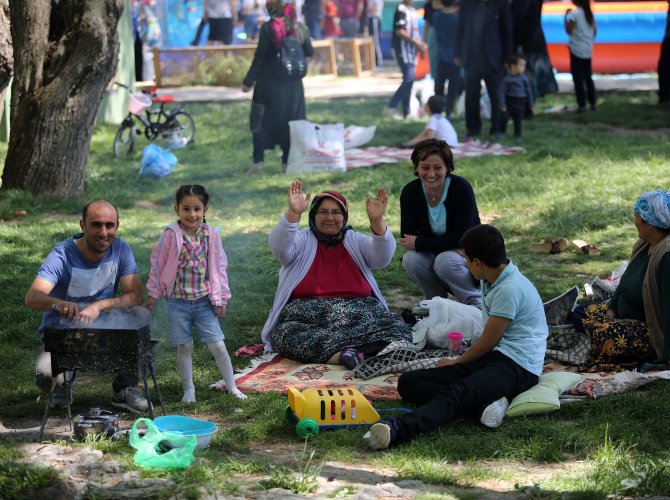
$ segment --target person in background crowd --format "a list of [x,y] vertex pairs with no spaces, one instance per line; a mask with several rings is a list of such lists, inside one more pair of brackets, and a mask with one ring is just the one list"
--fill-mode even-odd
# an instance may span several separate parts
[[233,28],[238,23],[237,0],[204,0],[203,7],[204,11],[203,22],[208,22],[210,28],[207,44],[212,45],[220,43],[227,45],[232,43]]
[[342,31],[342,37],[348,38],[352,38],[357,35],[359,26],[359,20],[362,14],[364,6],[364,0],[338,0],[338,6],[339,10],[340,24]]
[[242,90],[248,93],[254,86],[250,119],[250,125],[253,135],[253,163],[247,174],[261,174],[264,168],[264,151],[279,145],[282,150],[282,170],[286,171],[290,144],[290,131],[288,121],[306,118],[304,87],[301,79],[288,79],[283,76],[277,57],[282,40],[288,36],[296,38],[301,45],[306,58],[312,56],[314,52],[307,27],[297,21],[293,2],[285,3],[280,0],[271,0],[266,4],[271,18],[261,26],[258,45],[251,65],[243,81]]
[[503,105],[501,116],[502,123],[500,129],[501,134],[505,133],[508,121],[511,118],[514,124],[514,139],[520,139],[522,134],[522,126],[524,117],[527,113],[532,115],[533,107],[533,92],[528,78],[525,73],[526,67],[526,58],[521,54],[513,54],[508,59],[506,66],[508,71],[502,82],[501,89],[501,101]]
[[434,13],[434,9],[432,0],[427,0],[423,7],[424,10],[423,15],[424,23],[422,35],[422,39],[427,48],[428,55],[429,69],[430,73],[434,78],[437,73],[437,64],[439,57],[436,33],[433,27],[433,23],[432,18]]
[[310,33],[310,37],[314,40],[319,40],[323,38],[321,27],[321,25],[323,18],[323,0],[305,0],[302,11],[305,19],[305,23]]
[[266,0],[242,0],[241,11],[241,15],[243,20],[246,37],[247,42],[257,41],[260,23],[267,18]]
[[570,64],[578,107],[577,112],[584,112],[586,108],[587,99],[591,110],[596,111],[596,92],[592,77],[592,59],[593,45],[597,32],[595,19],[591,9],[590,0],[572,0],[577,9],[566,9],[564,22],[566,31],[569,35]]
[[525,55],[527,59],[527,67],[526,72],[532,87],[534,100],[558,91],[558,86],[548,53],[546,41],[542,27],[541,18],[543,0],[512,0],[511,5],[513,24],[513,52],[519,52]]
[[658,68],[659,104],[666,104],[670,103],[670,0],[668,0],[669,6],[669,10],[666,19],[666,26],[663,40],[661,46]]
[[336,2],[333,0],[325,0],[323,12],[324,14],[322,25],[322,33],[325,38],[333,38],[338,37],[342,34],[342,30],[340,24],[339,9]]
[[[450,120],[457,99],[461,91],[461,68],[454,61],[455,40],[458,23],[459,0],[432,0],[434,11],[432,18],[433,28],[437,38],[438,55],[437,66],[437,72],[434,76],[434,95],[444,96],[445,81],[449,83],[446,99],[446,116]],[[451,147],[456,145],[450,143]]]
[[491,104],[491,123],[490,134],[494,135],[499,132],[501,105],[499,92],[504,72],[504,62],[512,52],[512,22],[509,0],[469,0],[461,4],[455,48],[455,57],[454,62],[464,68],[465,88],[466,138],[476,138],[481,132],[482,125],[480,111],[481,80],[484,80]]
[[381,45],[381,26],[384,4],[384,0],[368,0],[368,33],[373,39],[375,50],[375,63],[378,68],[383,67],[383,55]]
[[[410,103],[412,88],[415,76],[416,52],[423,54],[426,48],[418,33],[418,28],[415,10],[412,6],[412,0],[403,0],[397,7],[394,15],[392,44],[396,59],[402,74],[402,82],[392,97],[384,114],[395,119],[404,119],[410,114]],[[397,108],[400,103],[402,107],[402,115],[398,114]]]

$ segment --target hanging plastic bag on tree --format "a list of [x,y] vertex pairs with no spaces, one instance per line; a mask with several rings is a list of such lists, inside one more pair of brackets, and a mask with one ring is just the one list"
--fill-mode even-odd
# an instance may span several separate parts
[[[198,440],[195,435],[188,436],[170,432],[163,432],[158,429],[152,420],[145,418],[139,418],[132,426],[129,436],[129,443],[136,451],[134,458],[135,464],[148,469],[184,469],[190,466],[195,460],[194,451]],[[137,428],[139,424],[143,424],[147,427],[145,434],[140,436]]]
[[168,150],[165,150],[154,144],[150,144],[144,148],[140,166],[139,177],[151,177],[160,178],[165,177],[171,173],[177,163],[177,159],[175,155]]

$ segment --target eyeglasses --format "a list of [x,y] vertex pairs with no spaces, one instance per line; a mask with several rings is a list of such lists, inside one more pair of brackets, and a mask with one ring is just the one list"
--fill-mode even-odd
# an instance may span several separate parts
[[321,217],[326,217],[331,216],[335,218],[344,216],[344,213],[340,210],[327,210],[323,209],[325,210],[318,210],[315,214]]

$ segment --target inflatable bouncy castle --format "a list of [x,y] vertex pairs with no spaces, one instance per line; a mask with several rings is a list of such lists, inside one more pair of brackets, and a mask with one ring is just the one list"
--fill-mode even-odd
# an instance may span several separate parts
[[[597,30],[592,61],[593,73],[610,74],[656,72],[660,53],[660,45],[664,35],[668,6],[668,1],[657,1],[622,1],[618,2],[600,1],[592,1]],[[568,37],[564,27],[564,16],[568,8],[575,8],[571,1],[544,1],[542,13],[542,27],[545,36],[552,65],[559,72],[570,72],[570,60],[568,46]],[[427,57],[418,59],[416,73],[418,80],[429,72]],[[385,6],[385,27],[390,39],[392,15],[387,19],[386,10],[398,3],[386,1]],[[423,16],[423,9],[418,9],[418,15]],[[416,8],[424,3],[415,2]]]
[[[664,35],[668,5],[668,1],[649,1],[645,2],[591,2],[597,28],[592,59],[592,68],[594,73],[605,73],[609,74],[651,72],[656,71],[660,52],[660,44]],[[571,2],[544,2],[542,14],[542,24],[552,65],[559,72],[570,72],[570,60],[568,48],[568,36],[564,28],[564,15],[567,8],[574,8]]]

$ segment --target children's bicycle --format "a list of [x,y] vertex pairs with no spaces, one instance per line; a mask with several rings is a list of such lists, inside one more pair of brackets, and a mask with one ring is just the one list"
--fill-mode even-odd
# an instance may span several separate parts
[[[131,92],[128,107],[128,114],[119,127],[116,134],[113,146],[114,154],[117,158],[125,158],[134,152],[136,133],[143,134],[149,141],[153,141],[160,136],[164,147],[173,148],[179,148],[193,142],[195,133],[195,124],[191,115],[178,106],[170,110],[165,109],[165,105],[173,102],[173,95],[157,95],[155,86],[146,91]],[[116,82],[119,86],[131,91],[129,86]],[[141,127],[145,128],[141,132]]]

